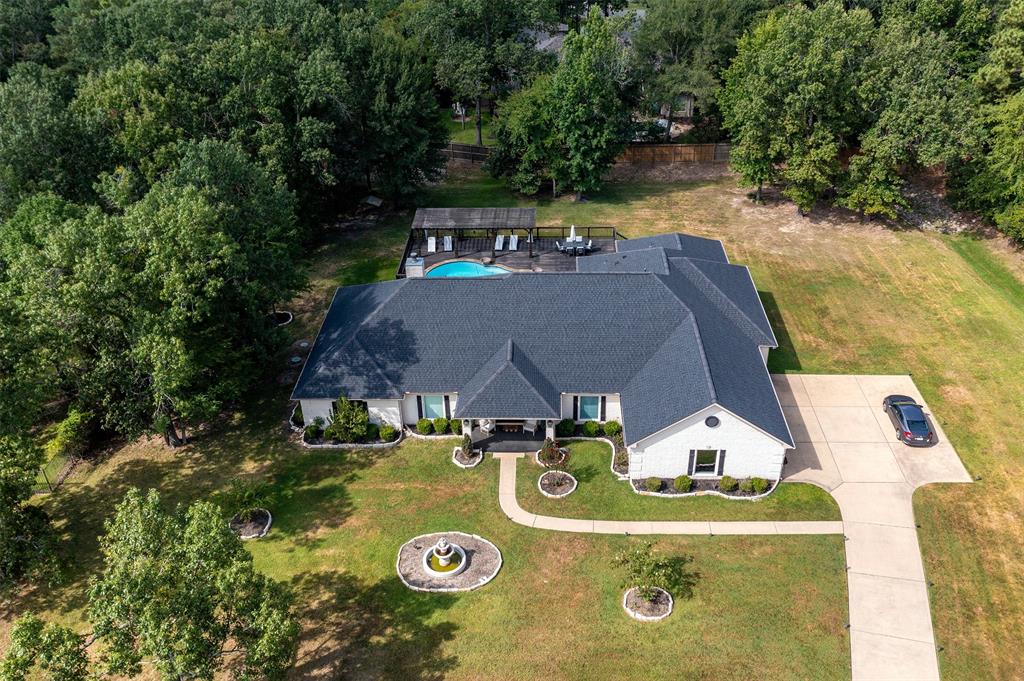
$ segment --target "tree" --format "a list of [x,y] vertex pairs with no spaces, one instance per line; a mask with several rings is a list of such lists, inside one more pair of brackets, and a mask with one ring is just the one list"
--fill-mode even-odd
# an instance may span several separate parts
[[896,206],[907,206],[900,192],[902,176],[912,169],[941,166],[971,157],[979,148],[980,135],[974,117],[974,97],[968,81],[955,59],[953,46],[943,35],[914,27],[909,21],[896,19],[885,23],[876,34],[871,55],[866,59],[857,92],[871,120],[870,126],[861,136],[859,153],[851,159],[849,172],[838,202],[863,214],[881,213],[894,218]]
[[551,76],[538,76],[529,87],[511,95],[502,102],[501,116],[496,122],[494,129],[496,143],[485,165],[494,177],[504,177],[511,188],[525,194],[536,194],[544,182],[550,180],[552,184],[552,196],[557,194],[557,179],[562,173],[560,165],[564,153],[555,123],[555,103],[552,97]]
[[565,41],[562,60],[552,79],[551,100],[560,143],[564,151],[564,158],[559,167],[564,183],[575,191],[577,200],[581,199],[584,193],[598,188],[603,175],[628,143],[631,118],[629,106],[623,95],[629,84],[630,73],[626,67],[625,55],[610,28],[610,24],[597,8],[593,8],[582,32],[571,31]]
[[[107,524],[100,546],[104,564],[102,574],[90,584],[87,613],[94,631],[87,637],[28,615],[17,622],[12,632],[12,643],[0,668],[3,679],[22,681],[35,665],[60,681],[84,681],[94,673],[135,676],[141,673],[144,659],[151,659],[162,680],[211,679],[221,670],[229,670],[234,679],[281,679],[293,661],[299,626],[291,613],[292,597],[286,588],[257,572],[239,539],[226,527],[220,508],[203,501],[170,514],[161,507],[159,495],[153,489],[145,496],[132,488]],[[91,673],[86,650],[94,641],[103,644],[99,659]]]
[[[745,2],[731,2],[727,0],[647,0],[646,14],[633,39],[635,54],[644,72],[651,100],[668,105],[668,118],[671,123],[673,103],[681,94],[689,94],[701,101],[703,106],[710,107],[720,86],[719,73],[735,52],[736,41],[745,24],[762,3],[757,0]],[[672,128],[670,124],[665,132],[668,140]]]
[[545,0],[426,0],[417,20],[436,57],[436,77],[439,83],[453,92],[457,98],[475,102],[477,143],[482,145],[482,98],[489,94],[493,100],[499,97],[512,82],[527,82],[537,71],[544,58],[535,48],[533,32],[554,22],[553,5]]
[[343,395],[337,399],[333,421],[329,427],[337,439],[343,442],[359,442],[366,437],[369,424],[368,412],[364,406],[349,400]]
[[40,62],[46,57],[47,51],[46,40],[52,29],[52,11],[59,4],[58,0],[12,0],[0,4],[0,82],[6,79],[8,69],[16,63],[23,61],[35,61]]
[[721,99],[725,121],[733,140],[732,164],[746,182],[760,186],[766,181],[783,180],[785,194],[793,200],[801,212],[807,212],[825,191],[835,186],[840,176],[840,152],[849,147],[864,124],[864,114],[856,90],[861,67],[869,50],[874,32],[872,16],[865,10],[844,11],[839,2],[829,1],[810,9],[799,4],[774,13],[739,40],[736,57],[725,73],[725,86]]
[[692,588],[696,581],[697,575],[686,570],[684,566],[692,560],[688,557],[670,558],[656,555],[653,550],[653,543],[648,541],[637,544],[618,553],[614,559],[615,564],[624,568],[625,574],[623,588],[636,588],[638,594],[643,600],[652,601],[655,597],[658,588],[668,592],[688,596],[692,593]]
[[1024,0],[1010,0],[1009,4],[999,16],[996,29],[991,38],[991,46],[984,62],[976,73],[976,81],[980,88],[987,92],[1002,95],[1019,90],[1024,83],[1022,79],[1024,75]]

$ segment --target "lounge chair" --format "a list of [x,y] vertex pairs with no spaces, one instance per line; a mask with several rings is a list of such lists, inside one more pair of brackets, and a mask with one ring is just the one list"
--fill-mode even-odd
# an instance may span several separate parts
[[436,253],[436,237],[430,236],[427,240],[427,253]]
[[502,251],[504,246],[504,235],[500,234],[496,236],[494,247],[494,251]]
[[559,252],[563,252],[563,254],[566,250],[566,247],[565,247],[560,243],[556,240],[556,246]]
[[508,250],[513,251],[518,251],[518,236],[514,234],[509,237],[509,246]]
[[451,252],[453,249],[453,243],[452,238],[449,234],[443,237],[443,248],[445,252]]
[[590,252],[591,251],[593,247],[593,243],[592,239],[590,240],[588,240],[588,241],[585,248],[586,252]]

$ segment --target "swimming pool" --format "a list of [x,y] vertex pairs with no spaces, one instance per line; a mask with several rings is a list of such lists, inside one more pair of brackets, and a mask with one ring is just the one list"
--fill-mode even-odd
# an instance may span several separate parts
[[490,266],[472,261],[451,261],[453,262],[444,263],[429,270],[426,274],[427,277],[483,277],[509,273],[510,270],[499,266]]

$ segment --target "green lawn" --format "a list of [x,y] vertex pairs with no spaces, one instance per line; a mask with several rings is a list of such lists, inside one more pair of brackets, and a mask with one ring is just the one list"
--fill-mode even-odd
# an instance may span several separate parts
[[639,495],[631,490],[628,482],[618,480],[610,471],[611,453],[608,444],[592,441],[568,442],[571,454],[567,469],[578,479],[578,487],[570,496],[560,499],[552,499],[541,494],[536,483],[545,470],[530,457],[519,461],[517,475],[517,495],[520,505],[529,512],[560,517],[611,520],[836,520],[841,518],[837,504],[827,492],[811,485],[786,483],[765,499],[757,501],[730,500],[714,496],[668,498]]
[[[261,568],[296,585],[306,626],[296,677],[415,678],[611,678],[642,674],[660,678],[843,678],[849,675],[843,547],[841,537],[702,537],[661,539],[661,550],[691,553],[701,577],[693,597],[662,625],[637,625],[620,615],[618,577],[608,560],[625,538],[549,533],[513,525],[498,511],[494,461],[471,471],[456,470],[445,451],[412,441],[389,455],[370,457],[302,453],[284,439],[287,387],[277,387],[277,369],[270,369],[266,385],[252,389],[252,402],[183,453],[170,453],[157,441],[135,443],[96,465],[81,467],[57,494],[40,499],[65,534],[73,568],[64,586],[31,590],[7,601],[0,619],[0,649],[12,616],[29,608],[78,624],[88,576],[97,568],[96,539],[104,518],[129,485],[158,486],[170,502],[214,495],[236,476],[256,473],[275,477],[287,498],[274,510],[275,526],[266,540],[249,544]],[[423,197],[427,206],[538,206],[538,224],[612,224],[629,236],[677,230],[724,239],[731,261],[750,265],[782,346],[770,356],[773,371],[911,373],[971,472],[983,479],[974,485],[931,486],[914,495],[945,679],[1012,679],[1024,666],[1024,461],[1024,392],[1020,389],[1024,368],[1024,267],[1020,256],[994,242],[963,236],[896,230],[825,211],[800,219],[790,204],[753,205],[731,179],[677,184],[639,183],[612,185],[580,205],[567,198],[535,202],[510,194],[498,183],[473,172],[454,175]],[[392,568],[397,547],[415,533],[450,528],[483,532],[504,551],[506,564],[496,581],[477,593],[448,597],[416,596],[398,587]],[[292,304],[298,319],[289,329],[295,338],[314,335],[336,285],[391,278],[405,242],[411,211],[364,230],[345,230],[311,253],[311,289]],[[563,511],[575,504],[599,508],[602,495],[617,493],[604,512],[629,504],[679,500],[644,500],[595,476],[591,497],[579,492],[557,504]],[[794,486],[782,507],[817,513],[828,510]]]
[[[441,113],[448,129],[451,141],[456,143],[471,144],[477,144],[475,117],[463,123],[453,119],[449,109]],[[482,141],[484,146],[492,146],[495,142],[491,116],[486,110],[482,115]]]

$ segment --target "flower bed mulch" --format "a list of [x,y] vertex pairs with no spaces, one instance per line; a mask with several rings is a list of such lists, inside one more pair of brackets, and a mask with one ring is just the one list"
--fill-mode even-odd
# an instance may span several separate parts
[[672,611],[672,599],[669,593],[661,589],[656,590],[654,599],[650,601],[641,598],[637,589],[633,588],[628,591],[625,597],[624,607],[632,613],[646,619],[656,619],[665,617]]
[[577,483],[574,477],[563,471],[549,471],[540,476],[539,482],[540,488],[547,494],[554,496],[566,496],[575,489]]
[[[707,479],[693,478],[691,487],[686,493],[714,491],[724,495],[736,497],[748,497],[761,496],[756,491],[744,492],[738,489],[727,491],[719,490],[719,481],[715,479]],[[674,495],[684,494],[674,489],[672,478],[663,478],[661,487],[657,492],[661,494]],[[630,481],[636,491],[643,492],[648,492],[646,485],[647,478],[639,478]],[[769,486],[762,494],[766,494],[774,489],[776,483],[769,480]]]
[[272,519],[271,514],[266,509],[254,509],[247,520],[243,520],[239,515],[234,516],[229,523],[229,528],[243,539],[250,539],[264,536],[269,529]]
[[458,463],[464,466],[472,466],[480,462],[483,456],[482,450],[475,450],[468,458],[464,453],[462,448],[458,447],[455,452],[454,457]]
[[338,440],[327,440],[321,437],[311,439],[303,433],[302,440],[309,445],[371,445],[390,444],[396,442],[398,438],[386,441],[379,439],[373,441],[345,442]]

